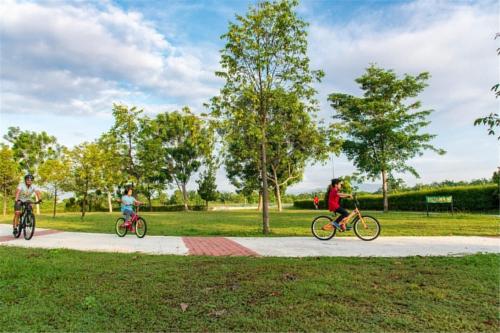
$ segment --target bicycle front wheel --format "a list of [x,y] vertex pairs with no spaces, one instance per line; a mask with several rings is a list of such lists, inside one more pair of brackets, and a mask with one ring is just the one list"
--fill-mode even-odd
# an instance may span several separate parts
[[364,224],[358,217],[354,223],[354,231],[357,237],[365,241],[370,241],[376,239],[380,235],[381,229],[380,224],[377,219],[371,216],[363,216]]
[[136,235],[138,238],[142,238],[146,235],[147,229],[147,225],[145,220],[141,217],[139,217],[136,222],[135,225],[135,231]]
[[124,226],[125,220],[125,219],[121,217],[117,219],[115,225],[115,230],[116,234],[120,237],[124,237],[127,233],[128,230],[126,226]]
[[336,233],[336,228],[332,224],[332,219],[327,216],[317,216],[313,221],[311,225],[311,229],[312,233],[317,239],[322,240],[328,240],[334,237]]
[[25,219],[24,223],[25,225],[23,231],[25,240],[29,240],[33,237],[35,229],[35,216],[32,214],[28,214]]

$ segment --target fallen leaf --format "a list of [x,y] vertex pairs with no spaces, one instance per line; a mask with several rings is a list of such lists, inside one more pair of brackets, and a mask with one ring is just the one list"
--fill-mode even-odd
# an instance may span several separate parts
[[182,311],[185,312],[189,305],[185,303],[181,303],[180,306]]

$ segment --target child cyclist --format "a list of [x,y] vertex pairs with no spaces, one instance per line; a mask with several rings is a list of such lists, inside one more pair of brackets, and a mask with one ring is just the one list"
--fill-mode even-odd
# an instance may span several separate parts
[[343,193],[340,193],[343,184],[341,179],[332,179],[331,183],[331,187],[328,196],[328,207],[329,211],[340,214],[340,216],[332,223],[336,228],[342,231],[346,231],[346,227],[345,223],[339,224],[343,219],[349,215],[348,211],[344,208],[340,206],[340,198],[352,198],[352,195]]
[[124,194],[121,198],[121,211],[123,214],[125,218],[125,226],[129,226],[131,222],[130,221],[131,218],[134,213],[133,208],[134,205],[139,205],[142,203],[138,201],[132,195],[133,191],[133,187],[131,186],[127,186],[125,190]]

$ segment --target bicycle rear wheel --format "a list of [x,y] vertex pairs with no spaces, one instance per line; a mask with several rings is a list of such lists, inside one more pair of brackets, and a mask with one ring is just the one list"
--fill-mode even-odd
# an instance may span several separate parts
[[29,214],[25,217],[24,224],[24,229],[23,227],[24,236],[25,240],[29,240],[33,237],[35,230],[35,217],[33,214]]
[[365,241],[370,241],[375,239],[380,235],[381,229],[380,224],[377,219],[371,216],[363,216],[363,221],[365,222],[364,225],[358,217],[354,223],[354,231],[357,237]]
[[336,228],[332,224],[332,219],[327,216],[318,216],[312,221],[311,228],[312,233],[317,239],[322,240],[328,240],[334,237],[336,233]]
[[128,230],[126,226],[124,226],[125,220],[123,217],[121,217],[117,219],[115,225],[115,230],[116,234],[120,237],[124,237],[127,233]]
[[145,220],[141,217],[139,217],[135,223],[135,231],[136,235],[138,238],[142,238],[146,235],[147,229],[147,225]]

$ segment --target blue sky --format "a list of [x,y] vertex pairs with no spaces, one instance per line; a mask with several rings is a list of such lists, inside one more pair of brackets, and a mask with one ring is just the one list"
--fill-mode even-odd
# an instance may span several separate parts
[[[178,109],[186,104],[196,112],[204,111],[202,104],[216,94],[223,83],[212,73],[218,69],[219,52],[224,43],[219,39],[236,13],[243,14],[254,1],[24,1],[5,0],[0,3],[0,135],[4,134],[10,125],[37,131],[44,130],[58,138],[61,143],[70,146],[96,138],[112,125],[111,108],[113,101],[142,107],[150,114]],[[421,180],[409,175],[400,175],[408,184],[445,180],[466,180],[491,176],[499,163],[499,144],[494,137],[486,135],[485,128],[471,126],[475,118],[498,110],[498,101],[488,89],[499,80],[498,58],[495,52],[500,43],[492,38],[500,31],[497,1],[357,1],[311,0],[301,2],[297,10],[300,16],[309,22],[309,54],[313,69],[323,69],[327,75],[317,87],[321,107],[320,116],[328,121],[334,112],[325,100],[330,92],[361,93],[354,82],[371,62],[401,74],[429,71],[432,77],[425,92],[420,96],[424,107],[434,109],[428,131],[438,135],[433,144],[448,151],[444,157],[430,152],[409,162],[421,173]],[[325,164],[312,165],[307,169],[302,182],[290,188],[292,192],[308,191],[324,187],[332,175],[332,161]],[[342,156],[334,158],[336,176],[347,175],[355,171],[351,163]],[[231,190],[223,171],[217,174],[221,190]]]

